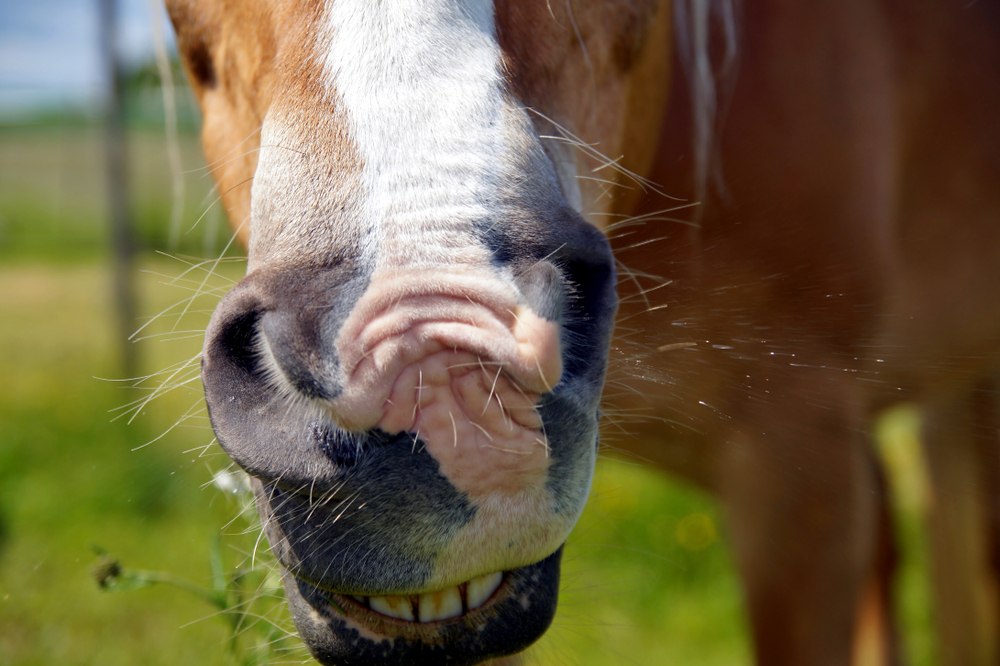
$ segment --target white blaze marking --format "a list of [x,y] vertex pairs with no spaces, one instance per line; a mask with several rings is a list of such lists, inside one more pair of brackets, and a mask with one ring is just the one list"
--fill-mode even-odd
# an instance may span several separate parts
[[510,121],[511,105],[502,89],[501,52],[495,38],[493,0],[337,0],[329,5],[324,72],[346,114],[351,135],[362,157],[367,226],[380,250],[373,259],[377,267],[453,265],[483,262],[485,250],[471,240],[469,223],[488,220],[498,211],[490,204],[500,188],[505,164],[511,164],[511,136],[517,134]]

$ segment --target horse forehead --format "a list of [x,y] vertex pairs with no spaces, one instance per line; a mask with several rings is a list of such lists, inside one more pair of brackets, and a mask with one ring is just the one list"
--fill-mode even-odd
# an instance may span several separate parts
[[438,262],[456,247],[468,246],[473,225],[483,224],[498,213],[496,197],[514,172],[527,171],[552,184],[527,116],[506,91],[502,53],[496,39],[493,0],[395,0],[391,3],[368,0],[338,0],[326,3],[308,31],[309,48],[303,64],[282,63],[294,76],[286,75],[262,129],[260,163],[254,186],[250,253],[272,255],[276,247],[294,251],[320,235],[335,243],[379,249],[411,234],[421,240],[404,253],[410,261]]
[[[383,55],[397,59],[386,63],[382,73],[389,79],[393,74],[390,65],[401,64],[398,58],[423,52],[423,65],[434,68],[434,52],[443,50],[448,52],[462,45],[449,40],[456,38],[469,39],[468,26],[475,25],[482,34],[494,33],[494,0],[301,0],[297,2],[284,2],[280,0],[264,0],[268,3],[254,12],[248,12],[245,7],[229,13],[241,14],[250,20],[256,20],[249,14],[256,14],[260,20],[270,23],[277,42],[283,42],[285,53],[279,54],[277,65],[289,79],[306,79],[317,76],[316,66],[328,70],[331,52],[345,54],[339,48],[344,45],[367,48],[370,52],[350,52],[351,59],[369,62]],[[216,0],[223,12],[232,0]],[[309,60],[314,66],[306,66]]]
[[435,116],[437,120],[474,111],[466,105],[487,102],[500,77],[499,48],[495,41],[492,0],[394,0],[390,11],[381,3],[368,0],[338,0],[328,5],[321,25],[326,37],[317,44],[325,81],[336,89],[343,102],[352,113],[385,116],[387,120],[405,124]]
[[[492,123],[501,103],[502,60],[495,36],[493,0],[328,0],[316,4],[299,25],[305,28],[289,39],[278,59],[279,88],[271,114],[300,125],[302,118],[324,118],[309,128],[313,134],[345,133],[363,149],[379,144],[417,145],[422,149],[456,148],[440,140],[446,132],[459,133],[471,123]],[[448,126],[457,121],[465,126]]]

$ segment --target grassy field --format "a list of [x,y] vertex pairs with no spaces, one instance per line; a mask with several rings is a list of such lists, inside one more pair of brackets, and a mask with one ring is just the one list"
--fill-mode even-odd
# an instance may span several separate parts
[[[270,560],[240,493],[223,492],[212,478],[230,464],[213,442],[204,413],[196,364],[185,366],[200,350],[200,335],[218,295],[240,276],[243,265],[226,261],[208,271],[194,261],[144,254],[137,279],[143,315],[139,346],[143,372],[152,376],[138,388],[118,381],[118,343],[113,338],[110,280],[104,257],[102,180],[93,165],[99,156],[98,136],[88,129],[0,131],[0,349],[0,532],[0,665],[76,665],[300,663],[309,659],[290,632]],[[561,606],[553,628],[531,653],[529,665],[667,664],[737,666],[752,661],[740,595],[716,505],[705,495],[635,464],[607,459],[600,462],[590,504],[566,548]],[[879,434],[892,469],[904,549],[900,586],[907,647],[913,664],[932,664],[920,520],[924,491],[919,482],[914,413],[903,410],[882,421]],[[133,140],[134,211],[145,248],[165,247],[170,188],[160,136],[142,133]],[[184,218],[190,229],[173,253],[212,256],[225,245],[225,233],[209,224],[192,225],[213,197],[200,171],[193,137],[183,143],[188,194]],[[100,590],[92,574],[96,562],[109,571],[109,555],[131,571],[118,578],[121,594]],[[194,591],[167,584],[140,585],[158,577],[162,571],[188,582]],[[160,392],[150,403],[121,408]]]
[[[100,260],[108,250],[103,132],[94,126],[0,126],[0,262]],[[213,205],[217,197],[209,175],[205,169],[197,137],[190,133],[181,134],[178,147],[181,161],[180,181],[183,197],[179,205],[180,228],[172,235],[174,173],[169,169],[163,131],[147,130],[129,133],[127,168],[134,227],[140,248],[163,249],[199,256],[216,256],[229,239],[221,206]]]

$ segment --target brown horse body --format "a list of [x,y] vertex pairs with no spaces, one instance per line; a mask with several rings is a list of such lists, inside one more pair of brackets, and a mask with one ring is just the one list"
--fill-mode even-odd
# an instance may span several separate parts
[[[722,21],[709,21],[714,3],[689,1],[675,7],[651,1],[536,3],[496,0],[494,12],[509,92],[529,109],[569,202],[609,235],[618,261],[620,307],[603,410],[629,432],[610,443],[711,489],[722,500],[745,589],[760,664],[849,664],[873,653],[885,664],[896,660],[887,580],[892,558],[885,496],[869,438],[871,417],[893,401],[914,400],[927,409],[927,444],[935,489],[932,526],[942,650],[946,664],[993,664],[998,657],[997,519],[998,421],[993,381],[1000,361],[1000,11],[993,3],[746,0],[736,15],[720,2]],[[228,211],[262,276],[277,265],[281,235],[255,221],[253,238],[248,227],[260,124],[276,114],[315,128],[314,152],[326,162],[330,188],[350,189],[349,175],[365,167],[341,129],[344,111],[318,112],[315,77],[309,70],[320,3],[192,3],[168,2],[205,115],[205,144]],[[678,34],[693,43],[686,71],[672,66],[671,23],[679,20]],[[619,165],[655,185],[641,188]]]
[[[932,537],[942,656],[948,664],[994,663],[997,656],[997,424],[995,384],[1000,348],[1000,73],[1000,11],[989,3],[891,2],[802,3],[762,0],[743,4],[739,71],[719,137],[717,157],[723,179],[700,213],[697,229],[664,222],[644,225],[616,243],[618,259],[630,268],[674,280],[649,296],[654,311],[623,282],[621,355],[642,359],[624,380],[634,391],[617,391],[606,400],[624,410],[646,409],[668,420],[649,419],[615,443],[711,489],[723,500],[747,595],[759,662],[769,664],[849,664],[850,649],[863,649],[865,621],[886,622],[869,608],[885,591],[877,581],[889,555],[879,541],[881,483],[871,461],[870,420],[879,409],[896,400],[915,400],[927,410],[926,441],[933,481]],[[676,85],[651,178],[672,194],[694,196],[686,85]],[[638,213],[666,209],[671,201],[650,196]],[[658,353],[649,350],[679,342],[697,342],[697,347]]]

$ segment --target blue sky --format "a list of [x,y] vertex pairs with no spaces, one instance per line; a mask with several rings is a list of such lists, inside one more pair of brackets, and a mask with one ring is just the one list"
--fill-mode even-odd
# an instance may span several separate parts
[[[98,39],[98,0],[0,0],[0,111],[18,111],[45,104],[85,104],[99,98],[104,88]],[[119,52],[127,62],[142,62],[153,55],[153,10],[160,12],[170,48],[174,45],[161,0],[119,0]]]

